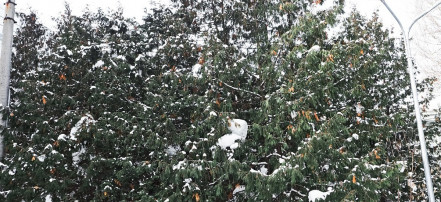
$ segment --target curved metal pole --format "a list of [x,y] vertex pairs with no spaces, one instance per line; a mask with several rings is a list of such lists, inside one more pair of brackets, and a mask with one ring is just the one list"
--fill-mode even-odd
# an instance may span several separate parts
[[441,5],[441,1],[437,2],[439,3],[434,4],[434,6],[430,9],[423,13],[413,21],[408,30],[408,36],[410,33],[411,29],[416,22],[430,12],[438,6]]
[[409,35],[410,29],[415,23],[417,21],[437,6],[441,4],[441,2],[431,9],[421,15],[416,19],[415,19],[406,33],[400,21],[391,9],[384,0],[380,0],[386,7],[393,16],[398,23],[403,33],[405,42],[405,49],[408,66],[408,72],[410,77],[415,111],[417,123],[419,139],[420,141],[421,151],[424,168],[424,171],[427,189],[429,200],[431,202],[435,202],[434,194],[429,163],[424,134],[418,98],[418,94],[416,86],[416,82],[414,77],[414,73],[412,65],[410,44],[409,41]]

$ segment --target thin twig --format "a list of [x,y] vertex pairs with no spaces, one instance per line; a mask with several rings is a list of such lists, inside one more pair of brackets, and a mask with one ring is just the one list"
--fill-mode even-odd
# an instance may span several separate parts
[[254,92],[238,88],[230,85],[226,83],[221,80],[216,78],[216,80],[220,81],[224,85],[235,90],[236,90],[252,94],[257,96],[261,98],[262,98],[262,96]]

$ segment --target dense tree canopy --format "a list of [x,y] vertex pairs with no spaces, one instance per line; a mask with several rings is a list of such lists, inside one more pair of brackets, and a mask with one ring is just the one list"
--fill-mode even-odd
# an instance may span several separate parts
[[[14,40],[13,68],[11,82],[11,106],[4,116],[9,122],[9,127],[4,131],[6,156],[0,165],[0,199],[12,201],[19,200],[88,201],[92,200],[201,201],[305,201],[323,198],[329,201],[372,201],[421,200],[425,198],[424,180],[411,104],[406,60],[401,41],[391,38],[375,15],[368,20],[356,12],[343,13],[343,1],[317,1],[285,0],[281,1],[239,0],[174,0],[173,9],[165,8],[153,10],[141,24],[123,17],[121,10],[108,13],[87,11],[81,16],[73,16],[68,6],[63,16],[59,18],[56,31],[46,29],[34,14],[20,14],[21,23]],[[426,125],[431,157],[440,154],[437,144],[439,121]],[[435,186],[440,187],[440,169],[433,169]],[[430,82],[421,84],[420,91],[430,86]],[[433,165],[440,163],[432,158]],[[441,197],[436,187],[437,197]]]

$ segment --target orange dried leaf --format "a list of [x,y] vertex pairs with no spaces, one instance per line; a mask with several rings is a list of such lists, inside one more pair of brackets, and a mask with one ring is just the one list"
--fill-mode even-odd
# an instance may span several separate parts
[[43,104],[46,104],[47,102],[44,96],[42,96],[42,100]]
[[34,161],[36,161],[34,160],[36,159],[34,155],[31,160]]
[[12,113],[11,111],[10,116],[13,117],[14,115],[13,111]]
[[203,57],[202,56],[199,60],[199,64],[202,65],[206,62],[205,61]]
[[379,157],[377,150],[374,150],[375,157],[376,159],[380,159],[380,155]]
[[36,191],[37,190],[39,189],[39,185],[38,187],[37,185],[33,187]]
[[275,57],[277,54],[278,53],[274,50],[273,49],[272,53]]
[[66,80],[66,78],[64,74],[61,74],[59,77],[60,80]]
[[292,93],[293,91],[294,93],[294,87],[290,87],[288,91]]
[[354,174],[353,177],[352,181],[355,185],[356,182],[356,178]]
[[306,117],[309,121],[311,119],[310,115],[310,111],[307,111],[305,114]]
[[364,53],[363,49],[361,49],[360,52],[361,55],[365,54]]
[[115,184],[119,186],[121,186],[122,185],[120,181],[116,179],[114,179]]
[[319,121],[320,120],[316,112],[314,110],[314,114],[316,121]]
[[331,54],[329,54],[327,60],[328,61],[330,61],[334,62],[333,55]]
[[342,154],[344,153],[344,149],[342,148],[338,151]]
[[293,126],[291,124],[287,126],[288,131],[289,130],[293,128]]
[[199,202],[200,201],[200,197],[198,193],[197,193],[192,196],[195,198],[196,202]]
[[106,192],[103,193],[104,196],[108,196],[108,193]]
[[52,175],[55,174],[56,170],[57,169],[53,168],[50,170],[50,172]]
[[219,82],[219,86],[222,87],[223,83],[221,82]]

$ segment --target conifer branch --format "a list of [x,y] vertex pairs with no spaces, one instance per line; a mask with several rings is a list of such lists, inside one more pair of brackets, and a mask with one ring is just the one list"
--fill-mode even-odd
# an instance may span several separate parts
[[226,86],[235,90],[241,91],[247,93],[252,94],[261,98],[262,98],[262,96],[254,92],[243,89],[238,88],[230,85],[226,83],[221,80],[216,78],[216,80],[219,80],[217,81],[222,82],[222,84]]

